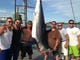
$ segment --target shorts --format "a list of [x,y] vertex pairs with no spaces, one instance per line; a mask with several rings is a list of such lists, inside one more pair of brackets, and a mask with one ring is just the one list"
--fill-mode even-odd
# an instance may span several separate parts
[[78,48],[76,47],[78,46],[69,46],[69,54],[73,54],[75,56],[80,56],[80,52]]
[[21,56],[23,57],[27,56],[26,55],[27,52],[29,56],[33,54],[33,52],[32,45],[28,45],[30,46],[22,46],[21,51]]
[[53,56],[54,55],[58,55],[59,53],[59,51],[57,49],[56,51],[52,51]]
[[[59,55],[61,53],[60,50],[61,52],[60,47],[59,45],[56,51],[53,50],[52,53],[54,55]],[[51,48],[51,50],[52,50],[52,49]]]
[[64,56],[68,56],[68,48],[65,48],[64,46],[66,42],[65,40],[63,43],[62,41],[62,54],[63,52]]

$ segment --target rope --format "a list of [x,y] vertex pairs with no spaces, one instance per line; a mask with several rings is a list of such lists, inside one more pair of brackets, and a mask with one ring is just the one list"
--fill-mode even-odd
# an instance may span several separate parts
[[72,2],[72,0],[70,0],[71,7],[72,11],[73,18],[75,21],[75,16],[73,7]]

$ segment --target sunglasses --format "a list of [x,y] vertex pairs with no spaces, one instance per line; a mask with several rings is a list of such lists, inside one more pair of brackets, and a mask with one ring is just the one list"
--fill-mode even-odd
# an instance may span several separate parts
[[57,26],[61,26],[63,25],[59,25]]
[[75,24],[73,23],[68,23],[71,24]]
[[9,23],[13,23],[13,21],[8,21]]
[[22,24],[20,22],[16,22],[18,24]]
[[52,25],[57,25],[54,23],[52,23]]

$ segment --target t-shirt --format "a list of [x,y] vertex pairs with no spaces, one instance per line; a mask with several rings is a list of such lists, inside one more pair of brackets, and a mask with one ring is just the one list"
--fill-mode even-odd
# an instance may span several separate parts
[[78,38],[77,37],[80,33],[80,32],[79,28],[73,27],[75,28],[67,28],[66,30],[69,36],[69,44],[70,46],[74,46],[78,44]]
[[66,41],[66,37],[64,36],[68,33],[67,32],[65,28],[63,28],[60,30],[59,31],[61,35],[62,40],[61,38],[62,43],[64,41]]
[[18,29],[18,30],[14,28],[13,29],[13,34],[12,41],[12,45],[19,45],[20,43],[21,37],[21,33],[22,33],[21,29]]
[[54,47],[56,43],[56,39],[60,40],[61,36],[58,30],[57,29],[54,31],[50,31],[48,34],[48,43],[50,48],[54,48]]

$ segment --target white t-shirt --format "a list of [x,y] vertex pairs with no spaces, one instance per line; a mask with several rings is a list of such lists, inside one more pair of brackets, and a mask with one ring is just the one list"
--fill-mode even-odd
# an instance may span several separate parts
[[0,36],[0,48],[1,50],[5,50],[9,48],[10,48],[11,45],[13,32],[8,30],[7,28],[7,32],[6,32]]
[[80,32],[79,28],[73,27],[75,28],[67,28],[66,30],[69,36],[69,45],[72,46],[78,45],[78,38],[77,37],[80,33]]
[[62,41],[66,41],[66,37],[64,36],[68,33],[67,32],[65,28],[63,28],[60,30],[59,31],[61,35]]

